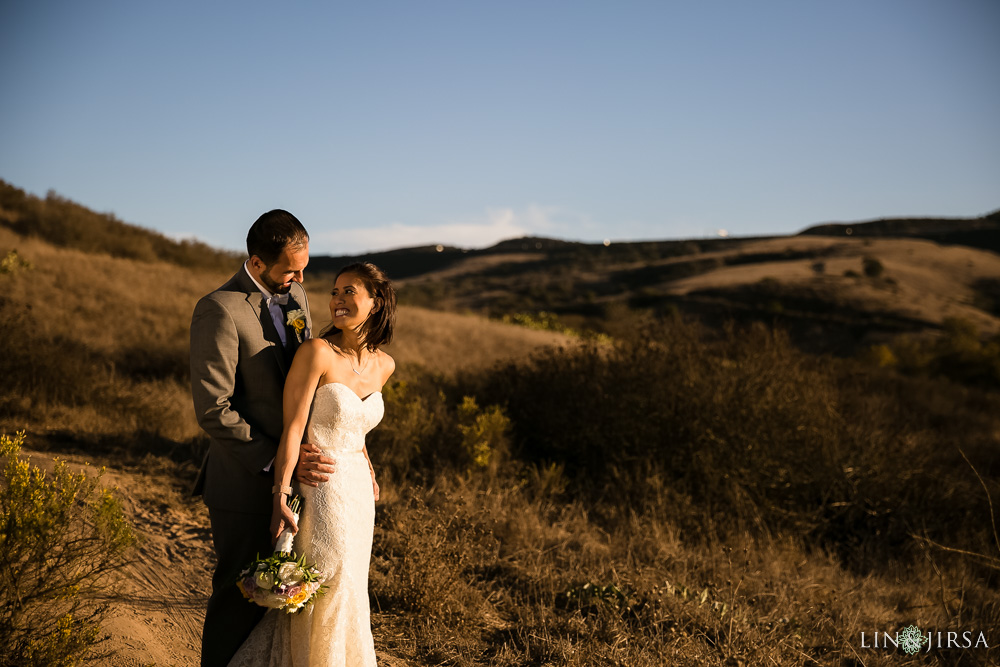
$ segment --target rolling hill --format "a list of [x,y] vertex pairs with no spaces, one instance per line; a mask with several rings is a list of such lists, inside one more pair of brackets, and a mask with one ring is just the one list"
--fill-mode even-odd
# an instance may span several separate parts
[[[715,326],[730,320],[775,322],[791,331],[795,340],[811,351],[853,354],[867,346],[902,333],[925,334],[938,331],[947,319],[965,319],[987,336],[1000,332],[1000,212],[974,219],[898,219],[811,227],[794,236],[596,244],[576,243],[544,238],[513,239],[485,249],[467,250],[443,246],[402,249],[366,256],[399,278],[403,301],[437,309],[478,312],[495,317],[516,313],[552,312],[570,326],[614,332],[634,324],[637,312],[656,317],[678,312],[695,316]],[[362,258],[356,256],[315,258],[316,267],[333,269]]]
[[[948,334],[933,363],[999,368],[996,343],[980,345],[979,335],[996,331],[998,256],[989,251],[920,239],[844,235],[600,245],[522,238],[479,251],[407,249],[372,258],[397,271],[405,298],[393,347],[399,374],[386,390],[386,418],[370,436],[371,452],[383,480],[369,580],[374,638],[384,665],[662,664],[898,664],[900,655],[859,645],[860,633],[905,628],[1000,628],[997,554],[989,499],[1000,493],[997,450],[999,386],[957,381],[931,373],[911,375],[885,363],[805,354],[769,325],[714,329],[676,317],[630,336],[655,315],[684,310],[711,323],[746,317],[797,326],[802,340],[858,332],[857,343],[896,330],[933,331],[951,317],[974,325],[976,341]],[[143,539],[108,593],[107,665],[195,664],[212,560],[209,523],[204,507],[187,494],[205,444],[194,423],[187,386],[187,326],[194,301],[234,272],[240,258],[182,244],[51,197],[3,199],[0,220],[0,431],[26,430],[30,460],[47,469],[57,455],[79,470],[99,464]],[[514,315],[543,309],[622,335],[609,343],[518,327],[456,310]],[[995,664],[996,640],[989,634],[991,649],[921,655],[928,664]],[[319,260],[306,281],[317,323],[323,326],[328,279]],[[42,234],[27,221],[46,220]],[[351,258],[329,259],[328,270]]]
[[[473,312],[495,318],[515,314],[555,313],[565,326],[616,333],[646,318],[684,312],[716,326],[730,320],[775,322],[788,329],[796,341],[811,351],[849,354],[902,333],[921,334],[937,332],[947,319],[964,319],[986,336],[1000,332],[1000,269],[996,254],[1000,247],[1000,213],[969,219],[904,218],[815,225],[794,236],[702,239],[593,244],[532,237],[512,239],[481,250],[429,245],[346,257],[313,256],[308,271],[321,282],[340,267],[362,259],[375,262],[392,276],[400,289],[401,303],[440,311]],[[0,181],[0,225],[24,237],[41,238],[55,245],[127,259],[152,260],[201,269],[218,268],[222,276],[239,258],[192,242],[177,242],[156,233],[89,210],[51,193],[43,201]]]

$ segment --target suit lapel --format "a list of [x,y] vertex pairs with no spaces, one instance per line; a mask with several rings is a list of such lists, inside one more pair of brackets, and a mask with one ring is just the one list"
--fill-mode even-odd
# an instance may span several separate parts
[[285,348],[276,329],[265,299],[263,295],[246,273],[245,269],[241,269],[239,282],[246,293],[246,301],[253,310],[261,326],[263,337],[272,344],[272,349],[282,374],[287,375],[289,361],[286,357]]
[[312,337],[312,323],[307,294],[304,288],[299,284],[299,290],[301,293],[301,299],[297,300],[301,305],[297,306],[303,309],[306,314],[306,328],[302,339],[305,340]]

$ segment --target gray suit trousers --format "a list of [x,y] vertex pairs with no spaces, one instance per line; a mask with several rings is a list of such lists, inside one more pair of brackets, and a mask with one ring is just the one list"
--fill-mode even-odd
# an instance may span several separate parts
[[213,576],[213,592],[209,600],[204,629],[201,660],[202,667],[225,667],[267,610],[244,598],[235,584],[240,573],[256,556],[266,557],[274,551],[269,529],[270,515],[236,512],[209,508],[213,540],[218,560],[218,565]]

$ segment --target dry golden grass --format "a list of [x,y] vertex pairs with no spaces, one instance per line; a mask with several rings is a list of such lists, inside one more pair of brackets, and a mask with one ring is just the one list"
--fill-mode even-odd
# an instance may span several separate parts
[[495,317],[516,313],[555,312],[567,326],[593,329],[617,336],[633,326],[641,313],[659,317],[678,311],[717,324],[727,320],[777,322],[791,330],[798,344],[808,349],[841,355],[857,353],[872,342],[885,342],[902,331],[932,338],[948,319],[969,322],[983,337],[1000,333],[1000,255],[963,246],[945,246],[919,239],[798,236],[763,240],[735,239],[710,241],[566,247],[532,256],[507,255],[502,252],[460,258],[454,265],[406,280],[403,293],[408,303],[446,309],[486,312]]
[[[656,286],[668,293],[681,295],[708,289],[729,289],[769,279],[786,286],[810,287],[818,298],[825,298],[828,302],[846,304],[862,311],[877,313],[893,313],[938,325],[948,318],[960,318],[970,322],[985,334],[1000,333],[1000,319],[974,306],[974,284],[978,281],[1000,279],[1000,255],[961,246],[942,246],[930,241],[911,239],[856,239],[801,236],[749,243],[735,251],[708,253],[698,256],[704,258],[730,258],[742,256],[793,253],[812,255],[801,259],[765,261],[726,266],[695,276]],[[864,279],[863,260],[867,257],[878,259],[885,268],[880,280]],[[819,273],[813,266],[821,261],[824,269]],[[686,261],[682,258],[663,262]],[[856,278],[844,274],[855,272]]]
[[[0,399],[12,408],[0,422],[0,428],[42,430],[70,430],[78,433],[105,434],[147,430],[177,441],[192,438],[198,433],[183,372],[187,357],[189,317],[196,299],[207,285],[220,283],[217,274],[205,274],[164,263],[148,263],[80,252],[17,236],[9,230],[0,228],[0,253],[14,248],[31,266],[0,277],[6,297],[2,305],[5,318],[22,321],[25,334],[31,337],[22,344],[44,360],[52,375],[43,380],[64,387],[76,387],[73,400],[49,400],[55,388],[4,396]],[[0,354],[18,354],[17,342],[5,339],[12,347]],[[86,400],[89,385],[92,400]]]
[[[538,348],[576,345],[576,339],[558,332],[533,330],[486,319],[478,316],[432,310],[410,306],[399,306],[397,316],[397,326],[393,342],[384,349],[396,360],[399,377],[406,377],[417,367],[432,372],[450,375],[460,371],[484,369],[498,362],[525,357]],[[331,321],[329,309],[329,289],[333,281],[327,276],[315,277],[307,276],[306,283],[316,334],[324,329]]]
[[[0,257],[13,249],[32,266],[0,276],[4,296],[0,304],[6,317],[21,316],[37,352],[53,360],[58,375],[61,357],[67,362],[59,383],[94,387],[91,401],[81,397],[89,392],[78,391],[74,400],[47,400],[48,391],[0,393],[0,429],[56,430],[101,435],[145,430],[172,440],[183,441],[199,437],[200,431],[194,419],[187,380],[190,315],[198,298],[225,282],[233,273],[194,270],[163,262],[144,262],[56,247],[37,239],[26,238],[0,226]],[[397,341],[387,350],[395,357],[401,378],[417,366],[445,374],[487,366],[501,359],[515,358],[539,347],[568,344],[571,338],[552,332],[535,331],[468,316],[404,307],[399,309]],[[329,323],[329,278],[307,275],[306,282],[317,331]],[[70,356],[78,360],[82,350],[91,358],[91,365],[70,363]],[[10,349],[0,350],[0,354],[19,354],[13,339]]]
[[[871,649],[873,632],[894,632],[911,622],[924,629],[955,628],[964,623],[994,641],[998,594],[970,583],[978,577],[959,562],[939,553],[927,552],[923,560],[905,567],[889,564],[878,574],[853,574],[834,558],[793,538],[758,539],[744,534],[718,540],[706,536],[713,528],[705,524],[703,533],[683,534],[673,523],[651,514],[632,514],[608,531],[595,524],[584,505],[558,497],[533,497],[531,486],[485,486],[467,478],[443,477],[430,489],[389,487],[380,509],[371,583],[377,642],[387,650],[422,665],[691,665],[898,665],[902,652]],[[970,664],[988,664],[996,649],[960,652]],[[950,664],[959,654],[936,651],[916,664]],[[869,649],[862,648],[861,632],[865,632]]]
[[190,315],[197,298],[223,281],[227,276],[184,269],[172,264],[143,262],[55,247],[39,240],[22,237],[0,226],[0,250],[4,253],[15,248],[22,257],[33,265],[33,269],[17,271],[3,277],[5,294],[11,302],[29,304],[35,316],[34,329],[40,338],[52,338],[58,333],[71,333],[75,340],[98,352],[110,352],[129,346],[140,345],[147,349],[176,348],[180,342],[186,345]]
[[397,341],[386,349],[405,364],[418,364],[429,370],[450,375],[461,370],[480,370],[497,362],[525,358],[540,347],[562,347],[575,345],[577,340],[561,333],[535,330],[510,325],[476,316],[442,312],[405,306],[399,310],[399,328]]

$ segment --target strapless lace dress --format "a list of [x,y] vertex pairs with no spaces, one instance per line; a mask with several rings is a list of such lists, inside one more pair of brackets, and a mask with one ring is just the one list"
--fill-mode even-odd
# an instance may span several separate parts
[[317,445],[334,460],[335,473],[317,488],[303,486],[299,491],[304,501],[293,549],[327,574],[327,591],[301,612],[291,614],[270,609],[230,662],[230,667],[364,667],[377,665],[370,624],[368,584],[375,511],[371,477],[363,451],[365,436],[382,419],[384,408],[381,394],[376,392],[363,399],[347,386],[339,383],[321,385],[316,391],[304,441]]

